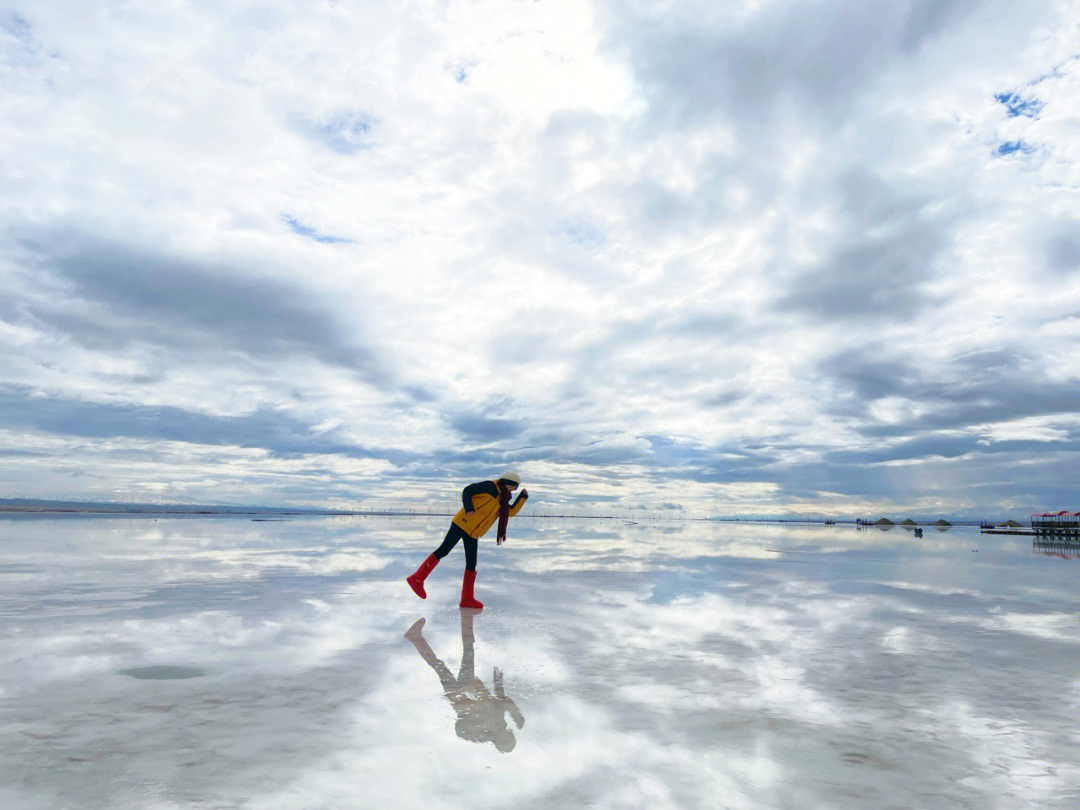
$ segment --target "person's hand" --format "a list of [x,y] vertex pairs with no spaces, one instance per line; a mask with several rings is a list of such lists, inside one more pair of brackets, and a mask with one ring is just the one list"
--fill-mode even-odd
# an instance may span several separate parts
[[522,490],[519,496],[519,499],[523,500],[527,500],[529,496],[528,497],[528,493],[527,489],[522,489]]

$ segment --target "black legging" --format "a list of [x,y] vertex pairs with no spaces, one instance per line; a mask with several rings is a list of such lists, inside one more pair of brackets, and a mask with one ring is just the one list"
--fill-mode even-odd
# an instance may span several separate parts
[[452,523],[442,543],[433,553],[437,558],[442,559],[452,550],[459,540],[462,540],[466,558],[466,569],[476,571],[478,543],[477,539],[470,536],[456,524]]

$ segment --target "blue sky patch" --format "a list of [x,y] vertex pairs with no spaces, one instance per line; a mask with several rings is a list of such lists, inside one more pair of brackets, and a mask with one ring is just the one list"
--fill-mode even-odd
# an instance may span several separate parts
[[311,226],[305,224],[296,218],[288,214],[281,214],[281,220],[287,224],[294,233],[324,244],[345,244],[352,243],[355,241],[349,238],[331,235],[321,233]]
[[456,61],[448,61],[445,65],[445,69],[454,79],[457,83],[465,83],[469,76],[469,70],[478,63],[474,60],[461,59]]
[[373,145],[373,134],[379,121],[366,112],[359,111],[339,112],[327,118],[314,119],[301,116],[295,117],[295,122],[301,131],[333,150],[342,154],[352,154]]
[[28,68],[38,66],[40,58],[41,46],[35,39],[32,26],[29,21],[13,12],[5,15],[0,14],[0,65]]
[[23,42],[29,46],[32,42],[32,28],[29,22],[16,13],[12,12],[4,18],[0,18],[0,28],[7,32],[13,37]]
[[1005,156],[1019,152],[1023,154],[1030,154],[1035,151],[1035,147],[1021,140],[1007,141],[1000,144],[997,149],[995,154],[999,156]]
[[1000,93],[995,95],[995,99],[1005,106],[1009,117],[1027,117],[1037,119],[1044,105],[1036,97],[1026,98],[1016,93]]
[[601,229],[583,221],[577,220],[563,223],[563,230],[566,235],[573,243],[589,249],[603,247],[606,242],[606,234]]

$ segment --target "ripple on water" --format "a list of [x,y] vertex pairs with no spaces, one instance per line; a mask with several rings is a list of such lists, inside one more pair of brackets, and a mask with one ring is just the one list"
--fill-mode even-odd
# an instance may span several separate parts
[[158,680],[195,678],[204,675],[205,671],[199,668],[174,665],[154,665],[121,670],[120,674],[139,679]]

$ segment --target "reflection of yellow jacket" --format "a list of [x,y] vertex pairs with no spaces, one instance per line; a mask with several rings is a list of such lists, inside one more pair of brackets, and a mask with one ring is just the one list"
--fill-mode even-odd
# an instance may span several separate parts
[[[478,539],[486,533],[498,518],[499,506],[499,499],[497,495],[492,495],[487,492],[481,492],[471,497],[473,509],[471,514],[466,512],[464,507],[460,509],[454,517],[452,522],[472,537]],[[520,497],[509,507],[509,514],[512,518],[519,512],[526,500]],[[497,492],[498,488],[497,482],[491,481]]]

